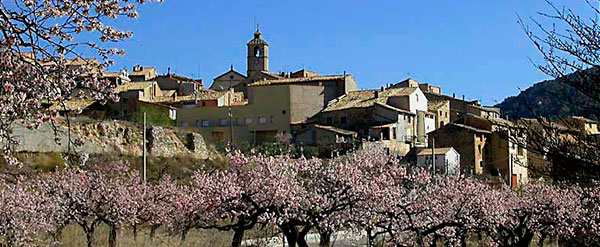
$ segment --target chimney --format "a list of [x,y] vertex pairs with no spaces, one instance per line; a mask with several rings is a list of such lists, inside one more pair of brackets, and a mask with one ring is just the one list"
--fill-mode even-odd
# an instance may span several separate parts
[[374,98],[378,98],[379,96],[379,91],[375,90],[375,93]]

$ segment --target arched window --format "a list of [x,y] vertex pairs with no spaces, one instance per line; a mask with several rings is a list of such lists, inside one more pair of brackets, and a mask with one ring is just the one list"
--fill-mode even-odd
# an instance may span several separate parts
[[255,47],[254,49],[254,53],[255,57],[260,57],[261,55],[261,51],[259,47]]

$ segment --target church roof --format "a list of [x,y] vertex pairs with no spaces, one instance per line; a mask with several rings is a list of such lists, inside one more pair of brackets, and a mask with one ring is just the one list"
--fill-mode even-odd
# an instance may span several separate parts
[[249,41],[247,45],[267,45],[268,47],[268,43],[262,39],[262,32],[261,34],[260,30],[256,30],[256,32],[254,34],[254,38],[250,41]]
[[246,76],[234,70],[233,67],[231,69],[224,73],[214,78],[213,80],[217,80],[222,77],[228,75],[229,73],[233,73],[239,75],[240,77],[247,78]]

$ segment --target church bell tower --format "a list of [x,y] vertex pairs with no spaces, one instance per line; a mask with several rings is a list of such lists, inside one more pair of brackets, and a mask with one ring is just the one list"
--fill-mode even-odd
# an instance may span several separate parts
[[262,39],[262,34],[258,28],[254,34],[254,38],[247,44],[248,52],[248,67],[247,76],[251,79],[256,73],[260,73],[262,71],[268,71],[268,46],[267,42]]

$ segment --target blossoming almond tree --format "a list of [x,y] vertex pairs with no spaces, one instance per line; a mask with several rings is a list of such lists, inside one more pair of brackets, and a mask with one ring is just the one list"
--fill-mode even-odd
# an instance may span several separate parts
[[[124,54],[124,51],[108,47],[105,43],[118,41],[131,37],[132,33],[120,30],[115,27],[106,25],[106,20],[120,18],[137,18],[136,4],[142,4],[151,0],[138,0],[134,1],[122,0],[58,0],[54,1],[38,0],[16,0],[12,1],[0,1],[0,140],[5,158],[11,163],[18,162],[9,153],[15,141],[12,137],[12,125],[17,122],[33,129],[46,122],[54,122],[54,112],[49,111],[47,105],[56,103],[64,105],[67,100],[75,97],[88,98],[103,101],[115,98],[105,81],[99,80],[104,67],[112,64],[110,57],[117,54]],[[83,59],[84,54],[91,54],[100,59]],[[98,36],[100,43],[90,41],[93,36]]]

